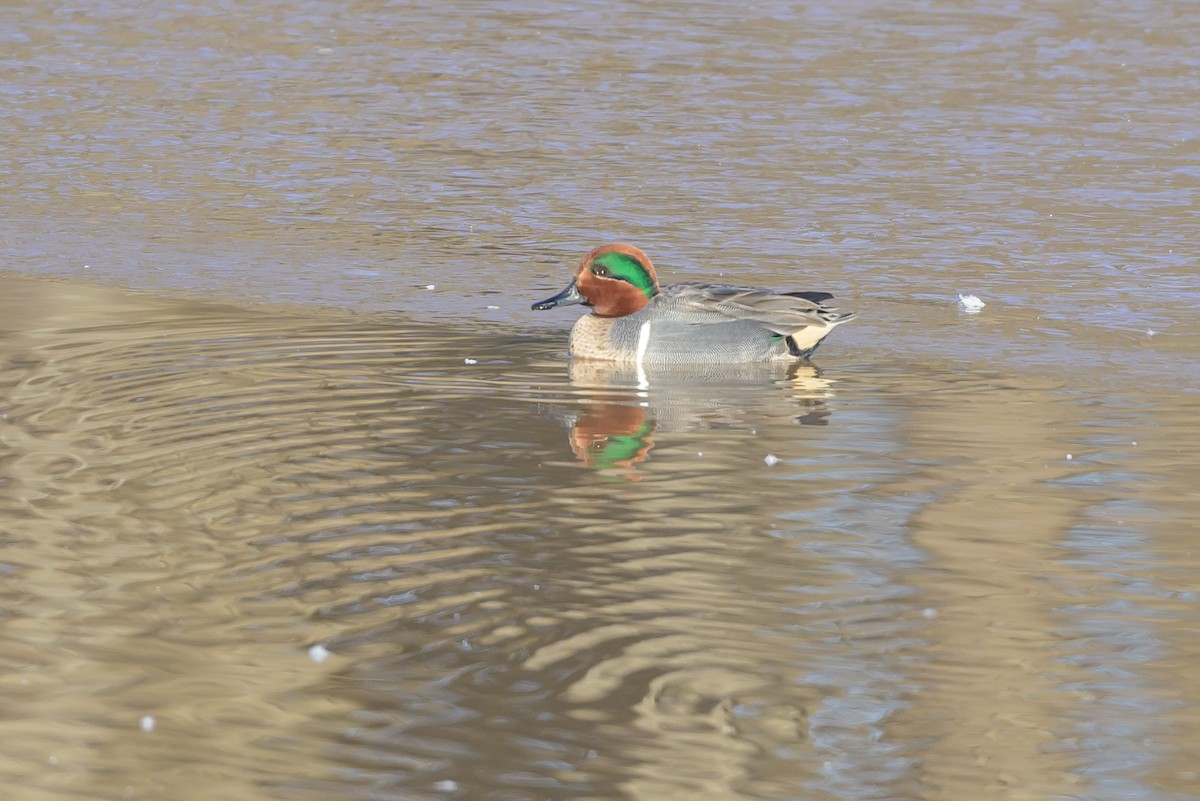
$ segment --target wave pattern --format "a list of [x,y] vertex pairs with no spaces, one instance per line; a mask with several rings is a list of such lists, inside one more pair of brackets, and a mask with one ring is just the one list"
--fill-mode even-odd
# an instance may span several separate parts
[[[1070,696],[1071,686],[1152,709],[1181,735],[1190,724],[1149,688],[1163,683],[1160,655],[1187,646],[1176,630],[1195,611],[1152,548],[1140,555],[1136,585],[1122,579],[1135,543],[1115,509],[1147,533],[1173,508],[1146,466],[1171,464],[1168,450],[1140,427],[1147,409],[1132,401],[1092,424],[1089,400],[1058,386],[923,366],[637,375],[560,360],[561,335],[518,337],[375,317],[291,315],[142,299],[99,290],[13,282],[30,323],[0,336],[0,494],[5,716],[0,771],[29,789],[28,798],[211,797],[215,787],[230,798],[668,798],[892,798],[928,784],[960,788],[980,743],[994,742],[998,771],[1053,795],[1083,773],[1112,788],[1131,778],[1103,764],[1116,745],[1104,706]],[[1121,599],[1164,622],[1128,642],[1103,624],[1131,625]],[[1105,604],[1072,602],[1098,571],[1112,574]],[[1130,745],[1129,763],[1146,775],[1173,755]],[[1124,678],[1101,678],[1095,667],[1129,644]],[[1111,494],[1144,490],[1138,508],[1115,506]],[[1080,738],[1077,756],[1043,745]]]

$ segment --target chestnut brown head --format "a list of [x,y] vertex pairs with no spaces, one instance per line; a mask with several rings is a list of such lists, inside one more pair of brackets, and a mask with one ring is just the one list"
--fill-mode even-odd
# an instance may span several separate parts
[[584,256],[576,270],[573,282],[562,293],[533,305],[533,309],[540,310],[576,303],[582,303],[592,308],[594,314],[604,317],[619,317],[637,312],[647,304],[659,291],[656,273],[648,256],[638,248],[624,243],[614,243],[595,248]]

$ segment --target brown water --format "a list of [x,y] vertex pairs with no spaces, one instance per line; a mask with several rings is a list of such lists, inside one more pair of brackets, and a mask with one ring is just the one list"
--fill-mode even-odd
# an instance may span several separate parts
[[[1200,488],[1200,278],[1195,259],[1200,168],[1200,3],[743,3],[246,3],[84,2],[0,8],[4,104],[0,225],[0,797],[43,799],[707,799],[1200,799]],[[668,280],[720,280],[831,291],[862,316],[830,338],[815,366],[634,374],[562,358],[573,311],[531,313],[527,305],[561,287],[582,251],[615,237],[646,247]],[[960,291],[988,302],[978,316],[955,308]]]

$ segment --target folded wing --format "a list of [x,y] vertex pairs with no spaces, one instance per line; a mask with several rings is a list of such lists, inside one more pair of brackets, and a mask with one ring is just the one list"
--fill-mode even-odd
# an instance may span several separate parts
[[833,298],[832,294],[821,292],[792,292],[783,294],[760,288],[694,284],[678,284],[669,288],[679,291],[678,301],[683,309],[691,315],[700,314],[707,317],[713,314],[735,320],[751,320],[776,333],[787,336],[811,326],[829,328],[853,318],[855,313],[839,313],[835,307],[825,306],[823,301]]

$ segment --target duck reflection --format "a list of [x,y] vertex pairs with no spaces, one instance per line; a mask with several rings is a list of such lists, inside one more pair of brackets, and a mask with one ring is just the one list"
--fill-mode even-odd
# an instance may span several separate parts
[[575,455],[584,465],[598,469],[627,468],[644,461],[653,447],[652,434],[657,426],[643,406],[600,401],[587,404],[584,410],[572,423],[570,433],[570,444]]
[[572,360],[569,370],[570,379],[580,397],[582,409],[568,418],[570,447],[579,462],[596,470],[629,469],[647,460],[655,445],[653,435],[657,432],[680,432],[750,424],[758,416],[775,419],[787,416],[800,425],[827,425],[830,412],[826,401],[832,394],[833,380],[823,377],[812,363],[640,367],[587,360]]

